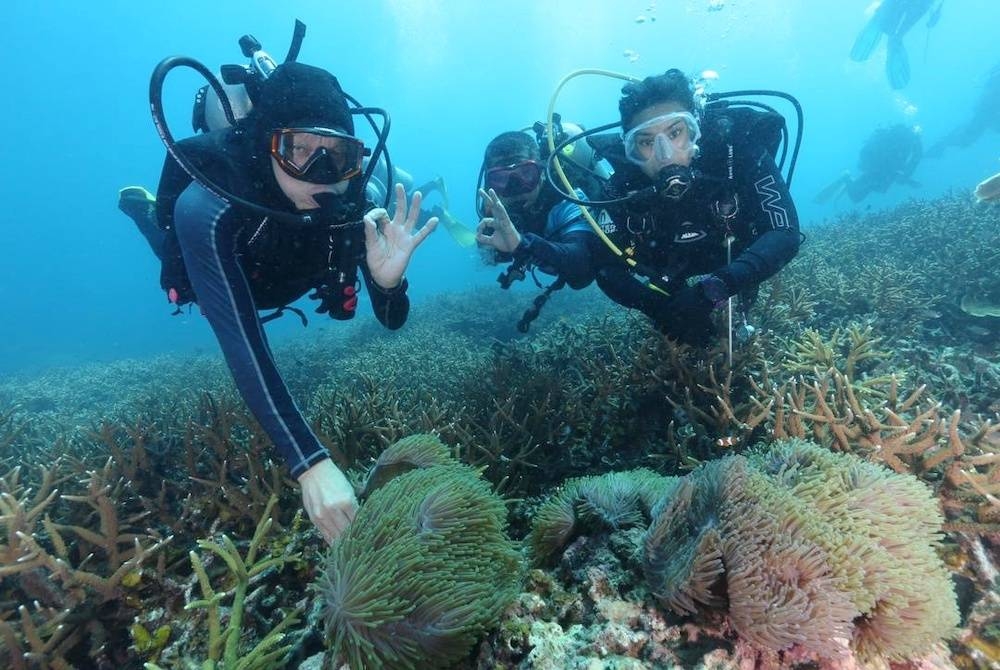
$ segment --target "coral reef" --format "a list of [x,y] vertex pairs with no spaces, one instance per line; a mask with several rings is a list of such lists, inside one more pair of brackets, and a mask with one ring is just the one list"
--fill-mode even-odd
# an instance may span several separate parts
[[[556,294],[526,338],[515,331],[525,294],[481,290],[436,296],[415,304],[407,328],[389,333],[370,319],[332,327],[314,323],[306,337],[276,344],[276,358],[293,393],[336,461],[357,484],[366,506],[402,478],[459,460],[481,475],[481,485],[507,497],[511,536],[525,538],[538,563],[512,607],[479,630],[496,627],[457,667],[633,667],[640,662],[667,667],[734,667],[740,657],[788,642],[793,620],[777,619],[758,638],[737,636],[737,622],[757,617],[755,600],[729,616],[722,525],[707,476],[744,484],[758,508],[784,508],[783,491],[753,464],[755,444],[795,438],[919,479],[935,495],[947,532],[939,551],[954,576],[961,617],[958,636],[922,660],[971,670],[1000,664],[1000,606],[996,594],[1000,546],[1000,329],[997,316],[968,314],[961,305],[1000,302],[994,243],[1000,212],[955,196],[814,227],[798,259],[763,288],[749,315],[757,334],[735,351],[731,366],[722,345],[699,351],[665,341],[639,317],[612,306],[594,289]],[[207,598],[189,552],[196,552],[218,604],[219,637],[230,623],[237,577],[223,556],[198,544],[205,540],[244,560],[262,520],[271,525],[258,544],[256,560],[285,559],[254,576],[244,601],[239,649],[253,650],[294,610],[305,614],[273,648],[290,647],[286,668],[324,650],[315,594],[307,588],[324,568],[322,540],[300,519],[298,491],[233,388],[221,356],[212,355],[86,365],[0,380],[0,665],[7,667],[192,667],[211,659],[207,610],[184,606]],[[896,615],[908,616],[914,604],[898,593],[872,591],[847,568],[831,578],[850,593],[848,607],[874,612],[852,627],[856,649],[880,649]],[[425,451],[388,447],[408,436],[433,432],[447,446],[412,437]],[[813,578],[815,596],[824,578],[811,560],[782,562]],[[780,588],[753,577],[752,562],[735,563],[746,586]],[[892,563],[930,561],[926,555],[897,558],[885,547],[873,549]],[[818,534],[816,552],[836,550]],[[830,630],[842,631],[842,621],[830,613]],[[778,661],[799,662],[787,648]],[[805,640],[816,641],[816,629],[801,631]],[[827,526],[848,522],[824,516]]]

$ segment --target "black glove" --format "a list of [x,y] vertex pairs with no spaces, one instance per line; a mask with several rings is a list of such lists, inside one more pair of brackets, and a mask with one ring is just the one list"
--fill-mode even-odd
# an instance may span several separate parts
[[182,306],[196,300],[181,254],[180,249],[176,242],[176,237],[170,235],[165,240],[165,247],[161,264],[160,285],[167,294],[168,301],[176,307],[175,314],[179,314]]
[[681,289],[668,298],[657,311],[656,325],[663,333],[683,343],[697,346],[705,343],[714,334],[714,327],[710,317],[715,305],[704,295],[701,283]]

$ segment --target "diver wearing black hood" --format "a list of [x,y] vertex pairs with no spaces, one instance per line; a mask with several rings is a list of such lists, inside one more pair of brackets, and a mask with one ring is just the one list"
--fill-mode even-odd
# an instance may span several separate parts
[[[753,294],[758,284],[773,275],[796,255],[800,240],[797,214],[784,179],[765,138],[780,136],[781,116],[738,107],[704,111],[697,101],[689,79],[677,69],[624,86],[619,105],[624,138],[601,152],[616,168],[607,189],[618,204],[608,206],[600,227],[623,255],[618,257],[605,242],[593,237],[591,255],[598,285],[614,301],[646,313],[660,330],[677,340],[696,345],[704,344],[714,332],[712,311],[724,307],[731,296]],[[631,261],[649,280],[641,281],[623,259]]]
[[[282,308],[314,289],[310,297],[321,301],[318,311],[343,320],[355,315],[359,269],[378,320],[389,329],[399,328],[406,321],[409,306],[403,274],[413,251],[436,226],[436,219],[414,234],[421,196],[416,195],[408,212],[405,193],[397,185],[395,217],[378,207],[367,212],[361,162],[368,151],[354,136],[353,118],[337,79],[322,69],[287,61],[262,82],[251,112],[233,127],[185,139],[176,148],[211,183],[203,185],[193,179],[168,155],[156,197],[157,218],[166,235],[160,253],[163,264],[161,283],[174,305],[197,301],[214,331],[242,396],[301,484],[305,509],[328,541],[344,530],[354,515],[356,503],[350,483],[337,468],[295,404],[274,363],[257,310]],[[310,222],[297,225],[227,202],[209,188],[213,188],[274,211],[310,216]]]

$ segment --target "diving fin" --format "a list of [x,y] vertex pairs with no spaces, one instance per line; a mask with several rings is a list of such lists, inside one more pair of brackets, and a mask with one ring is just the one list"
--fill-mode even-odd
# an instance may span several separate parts
[[440,222],[445,228],[454,241],[462,247],[470,247],[476,244],[476,233],[461,223],[446,208],[436,207],[432,210],[432,214],[438,217]]
[[119,190],[118,208],[124,213],[137,222],[149,220],[155,220],[155,207],[156,203],[155,196],[142,186],[129,186]]
[[888,40],[887,53],[886,69],[890,84],[895,91],[903,88],[909,83],[910,77],[910,69],[907,53],[900,37],[893,36]]
[[450,207],[447,189],[443,177],[439,176],[413,190],[420,191],[425,198],[435,191],[438,192],[443,203],[443,207],[446,211]]
[[850,54],[851,59],[857,62],[862,62],[868,59],[880,41],[883,31],[881,25],[880,18],[877,13],[876,16],[872,17],[858,35],[852,48]]
[[813,199],[814,204],[823,204],[837,199],[843,194],[850,179],[849,173],[845,172],[833,182],[818,193]]

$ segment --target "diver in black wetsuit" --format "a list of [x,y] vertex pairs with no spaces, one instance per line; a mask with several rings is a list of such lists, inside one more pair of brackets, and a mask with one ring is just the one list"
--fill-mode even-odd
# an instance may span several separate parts
[[860,174],[854,178],[847,172],[824,189],[813,199],[816,203],[824,203],[845,193],[857,204],[873,192],[885,192],[895,183],[919,186],[911,177],[923,156],[921,135],[916,128],[903,124],[894,125],[877,129],[867,140],[860,151],[858,162]]
[[[359,270],[378,321],[391,330],[402,326],[408,315],[407,283],[403,275],[414,249],[436,228],[436,219],[414,233],[421,197],[416,193],[408,209],[403,186],[396,186],[396,210],[393,218],[382,208],[368,209],[361,169],[366,149],[354,135],[353,117],[337,79],[322,69],[286,61],[261,82],[251,110],[232,127],[208,132],[177,143],[177,148],[212,184],[197,182],[168,155],[154,203],[162,237],[150,242],[162,260],[161,285],[176,306],[197,302],[214,331],[240,393],[300,483],[305,510],[328,542],[342,532],[353,518],[356,507],[353,489],[297,408],[274,362],[257,310],[282,308],[309,292],[319,303],[318,311],[339,320],[353,317],[356,308]],[[297,225],[240,205],[236,198],[281,213],[310,217]],[[128,214],[153,205],[135,196],[122,207]],[[210,187],[236,196],[232,202],[221,198]]]
[[[599,286],[610,298],[625,306],[641,310],[665,333],[685,343],[704,345],[714,332],[711,314],[734,295],[751,296],[758,284],[776,273],[797,254],[800,238],[797,213],[780,170],[763,138],[777,132],[783,123],[779,115],[733,108],[704,113],[695,100],[690,80],[675,69],[625,86],[619,105],[624,141],[617,144],[618,155],[611,149],[600,150],[615,168],[607,191],[622,204],[609,206],[600,224],[603,231],[624,255],[620,257],[595,236],[591,253]],[[643,281],[634,273],[637,269],[648,278]]]
[[[886,71],[891,87],[898,90],[904,88],[910,80],[910,68],[908,56],[902,41],[907,32],[928,12],[935,0],[882,0],[871,18],[858,35],[850,53],[851,59],[860,62],[867,60],[881,40],[883,33],[887,39],[887,50]],[[939,19],[943,0],[939,0],[938,4],[930,14],[927,27],[932,28]]]
[[941,156],[950,146],[968,147],[989,130],[1000,134],[1000,64],[996,64],[988,74],[985,81],[970,118],[963,124],[958,126],[950,133],[929,148],[925,155],[929,158]]

